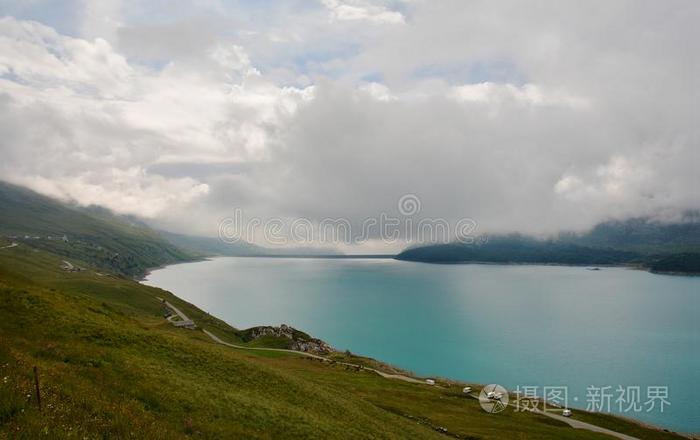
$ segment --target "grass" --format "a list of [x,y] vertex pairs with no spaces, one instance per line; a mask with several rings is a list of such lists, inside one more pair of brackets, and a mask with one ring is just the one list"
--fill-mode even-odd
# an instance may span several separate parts
[[[285,353],[233,349],[212,342],[201,330],[177,329],[164,321],[158,297],[166,298],[202,326],[230,342],[242,343],[242,332],[166,292],[115,276],[98,274],[87,263],[83,272],[67,272],[60,269],[62,257],[24,246],[0,250],[0,438],[72,438],[79,439],[114,438],[165,439],[190,438],[421,438],[605,439],[609,437],[580,430],[539,415],[508,410],[493,416],[482,411],[476,400],[462,396],[460,383],[433,387],[385,379],[373,373]],[[641,438],[660,438],[661,433],[612,417],[602,420]],[[39,411],[33,389],[32,367],[39,366],[43,409]],[[379,362],[349,354],[335,354],[337,360],[361,361],[368,366],[389,368]]]
[[[130,277],[143,275],[147,268],[181,261],[192,260],[196,256],[171,244],[156,232],[134,219],[115,215],[104,209],[95,207],[89,208],[78,208],[38,194],[28,189],[0,181],[0,204],[2,211],[0,218],[0,234],[13,237],[17,242],[70,258],[75,258],[90,262],[94,265]],[[61,239],[65,235],[68,241]]]

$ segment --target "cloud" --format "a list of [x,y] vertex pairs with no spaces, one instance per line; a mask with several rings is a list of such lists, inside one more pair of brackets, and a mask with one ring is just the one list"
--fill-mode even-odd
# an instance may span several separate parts
[[89,94],[101,96],[125,93],[123,86],[134,72],[124,58],[113,51],[109,43],[99,37],[91,42],[85,40],[62,36],[52,29],[35,22],[18,21],[7,17],[0,19],[1,38],[0,43],[0,72],[20,78],[25,86],[34,89],[61,85],[79,94]]
[[399,12],[390,10],[383,6],[373,4],[369,2],[363,1],[322,0],[323,4],[329,9],[332,19],[341,21],[346,20],[362,20],[376,23],[393,24],[405,24],[405,17]]
[[98,1],[82,0],[81,4],[82,6],[81,35],[87,39],[91,39],[99,37],[110,41],[114,41],[117,30],[121,25],[121,16],[122,0],[102,0]]
[[526,84],[520,87],[516,85],[507,83],[501,84],[489,82],[480,83],[457,86],[453,88],[454,98],[461,101],[470,102],[479,102],[492,105],[502,104],[507,101],[516,102],[526,105],[543,106],[566,106],[580,108],[585,108],[590,105],[584,98],[573,96],[569,96],[564,93],[550,92],[546,92],[540,87],[534,84]]
[[159,70],[131,64],[105,40],[98,38],[92,41],[64,36],[39,23],[3,18],[0,22],[0,108],[4,136],[1,142],[4,160],[0,168],[3,177],[47,193],[72,198],[81,203],[105,205],[120,212],[154,217],[207,194],[207,184],[190,176],[166,177],[148,172],[149,166],[176,162],[209,163],[255,160],[264,157],[269,128],[294,111],[298,102],[307,98],[310,91],[278,87],[261,78],[241,46],[218,42],[188,62],[174,62]]
[[643,215],[671,218],[688,209],[700,209],[698,172],[700,131],[697,121],[700,7],[693,1],[675,1],[672,7],[656,2],[613,1],[601,9],[570,2],[347,2],[299,3],[291,1],[251,6],[213,4],[200,9],[186,1],[158,16],[133,2],[123,2],[109,14],[114,25],[102,33],[99,25],[71,35],[35,21],[7,17],[0,20],[0,176],[55,195],[149,217],[159,225],[178,230],[214,235],[218,220],[241,207],[251,216],[320,219],[346,216],[354,225],[384,212],[395,213],[399,197],[411,193],[421,198],[421,215],[452,220],[473,217],[483,232],[520,231],[546,235],[563,229],[584,229],[603,219]]
[[158,175],[146,174],[140,166],[127,169],[112,168],[71,176],[59,177],[50,180],[39,176],[20,177],[15,181],[55,198],[76,202],[84,206],[99,205],[120,213],[133,214],[152,219],[175,206],[186,205],[209,192],[209,187],[188,177],[176,179],[167,179]]

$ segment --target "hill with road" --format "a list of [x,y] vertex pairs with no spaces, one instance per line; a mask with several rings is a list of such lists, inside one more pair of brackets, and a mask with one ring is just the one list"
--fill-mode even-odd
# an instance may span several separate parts
[[227,243],[217,238],[181,234],[153,229],[142,220],[132,216],[119,215],[99,206],[83,207],[39,194],[27,188],[0,181],[0,207],[2,211],[0,218],[0,235],[15,242],[29,244],[34,248],[47,250],[57,254],[90,262],[98,267],[131,277],[141,277],[150,268],[213,256],[292,256],[341,255],[337,251],[330,249],[302,248],[264,248],[241,240],[234,243]]
[[[610,437],[585,429],[574,429],[568,422],[536,413],[508,410],[496,416],[483,411],[474,396],[462,393],[465,384],[437,378],[434,384],[376,361],[346,352],[325,352],[323,357],[278,348],[287,331],[297,342],[308,335],[293,329],[268,327],[256,331],[236,329],[166,291],[143,285],[80,260],[70,259],[81,271],[66,270],[61,266],[66,257],[23,243],[8,248],[4,239],[0,251],[0,381],[0,438],[131,438],[154,439],[195,438],[464,438],[601,439]],[[575,411],[573,419],[640,439],[669,439],[681,437],[611,416]],[[175,326],[165,305],[175,307],[193,326]],[[33,367],[37,366],[41,404],[37,398]],[[470,383],[477,395],[481,387]]]
[[103,208],[93,206],[85,208],[41,195],[26,188],[0,181],[0,235],[10,240],[59,255],[84,261],[102,269],[111,271],[124,276],[139,276],[144,274],[148,268],[195,259],[195,255],[174,245],[136,218],[116,215]]
[[[345,352],[338,352],[304,332],[284,326],[240,330],[161,289],[143,285],[124,275],[124,266],[106,264],[82,247],[70,248],[71,240],[54,247],[54,240],[0,237],[0,438],[26,439],[49,438],[128,438],[151,439],[220,438],[344,438],[489,439],[512,438],[551,439],[598,439],[611,438],[672,439],[681,437],[612,416],[576,411],[570,420],[535,412],[507,410],[495,416],[482,410],[476,397],[482,386],[434,378],[434,383],[380,362]],[[187,257],[139,224],[130,229],[103,212],[88,213],[72,208],[64,208],[28,192],[26,198],[12,201],[14,221],[2,220],[6,233],[68,235],[113,252],[118,249],[143,267],[156,260]],[[23,194],[11,188],[2,195],[5,204],[12,195]],[[464,394],[463,386],[472,386],[474,393]],[[133,244],[138,252],[128,253]]]

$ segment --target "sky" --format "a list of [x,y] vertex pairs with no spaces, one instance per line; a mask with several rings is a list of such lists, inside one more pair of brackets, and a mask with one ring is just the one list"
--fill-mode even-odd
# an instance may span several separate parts
[[[315,225],[327,218],[345,218],[355,226],[370,218],[400,213],[399,200],[408,195],[419,203],[419,216],[455,222],[472,218],[480,233],[523,232],[542,236],[564,230],[582,231],[603,220],[643,216],[674,222],[686,211],[700,209],[700,115],[699,108],[700,2],[693,0],[494,1],[406,0],[151,1],[0,0],[0,178],[82,205],[99,204],[120,213],[141,216],[158,228],[215,237],[221,221],[240,209],[247,218],[303,220]],[[379,251],[387,247],[373,231],[368,242],[352,247]]]

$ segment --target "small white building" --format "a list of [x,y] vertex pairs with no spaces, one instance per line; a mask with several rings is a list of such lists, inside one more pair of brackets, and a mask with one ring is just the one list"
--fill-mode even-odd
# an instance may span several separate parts
[[572,411],[569,409],[567,408],[563,410],[562,415],[566,417],[570,417],[572,415]]
[[435,381],[432,379],[426,379],[425,382],[428,385],[435,385]]
[[469,394],[472,390],[472,388],[468,386],[466,387],[464,387],[462,391],[463,391],[464,394]]
[[191,320],[187,319],[189,320],[175,321],[171,321],[174,326],[176,327],[180,327],[188,329],[196,329],[197,327],[195,323]]

